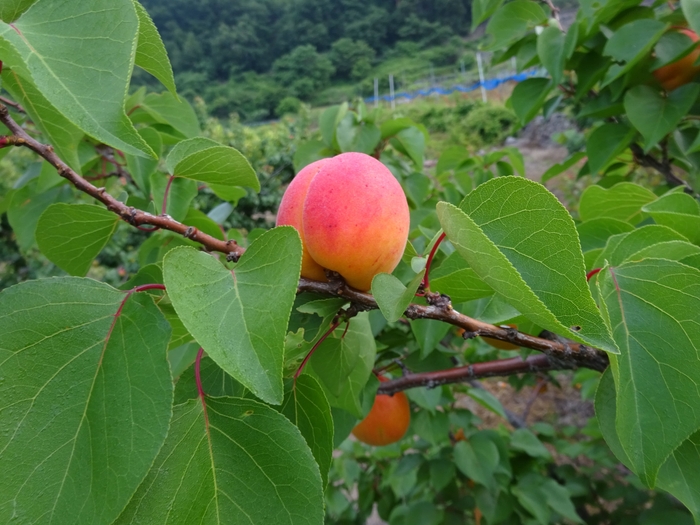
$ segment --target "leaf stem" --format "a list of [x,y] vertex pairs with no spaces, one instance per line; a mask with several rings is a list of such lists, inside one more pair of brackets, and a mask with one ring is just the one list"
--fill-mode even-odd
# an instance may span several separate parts
[[295,384],[297,379],[302,372],[311,357],[316,350],[334,330],[338,327],[340,323],[338,320],[334,320],[329,328],[314,345],[305,357],[300,365],[294,375]]
[[589,281],[590,281],[591,278],[601,271],[601,268],[597,268],[592,270],[586,274],[586,280]]
[[195,362],[195,378],[199,397],[200,397],[204,404],[205,393],[203,389],[201,378],[200,369],[201,360],[204,352],[203,347],[200,347],[197,354]]
[[164,193],[162,205],[161,210],[161,214],[167,214],[167,204],[169,192],[173,181],[175,177],[174,175],[170,175]]
[[429,274],[432,262],[434,257],[441,242],[445,239],[446,235],[444,231],[438,238],[432,248],[427,259],[425,267],[425,274],[423,280],[423,288],[427,293],[429,290]]

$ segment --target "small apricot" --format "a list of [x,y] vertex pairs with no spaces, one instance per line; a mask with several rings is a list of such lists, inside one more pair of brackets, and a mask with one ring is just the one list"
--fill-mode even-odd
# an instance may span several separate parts
[[[678,60],[653,71],[654,76],[666,91],[672,91],[681,86],[690,83],[700,72],[700,65],[696,66],[694,65],[700,57],[700,46],[696,46],[692,52]],[[696,44],[700,39],[696,33],[690,29],[682,28],[677,31],[689,37]]]
[[[378,394],[375,398],[372,408],[365,418],[353,428],[352,433],[359,441],[376,446],[387,445],[398,441],[403,438],[410,424],[410,405],[407,397],[402,391],[392,395]],[[383,382],[388,380],[380,375],[379,380]]]

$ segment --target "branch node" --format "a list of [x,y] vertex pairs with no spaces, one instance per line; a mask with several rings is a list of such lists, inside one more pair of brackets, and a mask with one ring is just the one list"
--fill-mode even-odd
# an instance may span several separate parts
[[183,234],[184,237],[189,239],[194,240],[194,238],[198,232],[197,228],[190,226],[189,225]]
[[235,252],[229,252],[226,256],[226,261],[228,262],[232,262],[237,263],[239,260],[241,255],[239,253]]

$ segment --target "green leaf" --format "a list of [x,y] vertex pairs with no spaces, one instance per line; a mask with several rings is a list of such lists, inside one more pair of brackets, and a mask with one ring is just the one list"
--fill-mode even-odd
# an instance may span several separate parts
[[607,444],[617,459],[630,469],[631,463],[621,443],[617,434],[616,425],[616,395],[615,382],[611,368],[607,368],[604,372],[599,381],[596,392],[595,403],[595,407],[596,417],[602,434]]
[[150,177],[149,184],[156,209],[161,213],[166,213],[174,219],[178,221],[183,221],[187,214],[191,203],[198,193],[197,182],[194,180],[175,177],[170,184],[165,211],[162,208],[163,199],[170,177],[160,172],[155,172]]
[[[247,396],[248,391],[243,386],[224,371],[209,357],[203,357],[200,362],[200,379],[202,384],[202,388],[207,396],[216,397],[222,397],[226,396],[243,398]],[[199,395],[195,374],[194,366],[191,366],[194,362],[199,349],[196,345],[192,346],[196,349],[195,354],[192,358],[187,369],[183,371],[177,381],[175,388],[174,401],[174,405],[185,403],[192,399],[197,399]]]
[[535,117],[543,105],[552,85],[552,80],[545,78],[531,78],[517,84],[514,89],[510,98],[513,108],[521,123],[525,124]]
[[355,122],[354,114],[348,113],[338,125],[336,132],[336,136],[341,152],[348,152],[353,151],[371,154],[379,143],[381,139],[381,134],[379,129],[373,124]]
[[696,45],[686,34],[678,31],[668,31],[659,39],[654,50],[655,61],[650,68],[653,70],[677,61],[687,55],[695,49]]
[[454,252],[447,257],[437,268],[431,270],[430,284],[432,289],[448,295],[454,304],[465,302],[490,296],[494,293],[493,289],[483,281],[458,252]]
[[262,400],[277,405],[283,401],[282,373],[287,322],[294,302],[301,264],[301,243],[295,228],[279,227],[263,234],[251,244],[233,270],[229,270],[211,256],[189,248],[176,248],[167,254],[163,262],[165,284],[175,309],[184,325],[217,364]]
[[[146,197],[150,192],[150,176],[156,171],[158,164],[158,159],[141,157],[128,154],[125,155],[128,170],[134,181]],[[138,129],[138,132],[146,143],[148,143],[152,150],[160,157],[163,147],[161,135],[156,130],[151,127]]]
[[137,133],[124,111],[124,105],[134,61],[133,53],[138,31],[138,19],[132,0],[87,0],[79,2],[66,2],[59,5],[47,0],[39,0],[11,26],[0,22],[0,38],[12,43],[21,56],[37,88],[57,110],[92,137],[125,152],[137,155],[154,156],[153,152]]
[[612,352],[617,352],[615,345],[589,291],[585,276],[585,268],[577,233],[571,216],[556,198],[541,185],[520,177],[504,177],[491,180],[481,185],[465,198],[460,209],[445,203],[439,203],[437,207],[438,216],[448,238],[478,275],[504,299],[537,325],[584,343]]
[[516,0],[507,4],[497,11],[491,18],[486,28],[487,34],[491,35],[492,39],[489,47],[494,49],[505,47],[509,44],[521,38],[531,29],[547,20],[547,15],[539,4],[533,1],[527,0]]
[[599,248],[604,248],[607,242],[608,238],[614,235],[631,232],[634,228],[630,223],[612,218],[595,218],[577,225],[577,229],[579,236],[583,252]]
[[700,34],[700,0],[681,0],[680,4],[682,8],[683,13],[688,21],[691,27],[696,33]]
[[86,275],[93,261],[110,240],[119,222],[119,216],[107,210],[102,206],[87,204],[68,204],[58,203],[50,206],[44,211],[39,219],[35,235],[39,249],[52,262],[71,275],[82,276]]
[[625,65],[610,68],[602,85],[607,85],[624,74],[643,58],[647,56],[658,40],[664,33],[669,25],[657,20],[644,18],[635,20],[626,24],[617,30],[607,42],[603,51],[604,55],[612,57],[616,61]]
[[317,525],[323,523],[323,489],[320,474],[311,452],[298,429],[283,416],[268,406],[252,400],[226,397],[216,398],[207,397],[204,403],[199,398],[175,407],[170,431],[164,445],[151,470],[118,520],[117,525],[144,523],[190,524],[195,523],[235,524],[242,523],[283,523],[291,525]]
[[659,224],[667,226],[680,233],[690,241],[695,244],[700,244],[700,205],[696,199],[684,193],[675,192],[666,194],[655,201],[644,206],[641,210],[651,215],[654,220]]
[[187,155],[175,165],[172,174],[178,177],[201,181],[212,185],[228,187],[233,186],[248,186],[257,192],[260,191],[260,184],[255,172],[245,157],[236,149],[226,146],[215,146]]
[[293,163],[294,169],[297,173],[306,166],[311,163],[326,157],[332,156],[334,152],[325,146],[323,142],[315,140],[300,142],[294,154]]
[[35,243],[35,230],[40,217],[44,210],[54,203],[68,200],[71,195],[70,189],[64,185],[52,188],[40,193],[34,193],[35,185],[29,185],[13,193],[7,213],[8,221],[16,237],[20,250],[25,251],[29,250]]
[[417,319],[410,322],[411,329],[421,349],[421,359],[425,358],[434,350],[449,331],[452,325],[440,321],[429,319]]
[[177,96],[174,78],[172,68],[164,45],[156,27],[148,13],[137,0],[133,0],[135,9],[138,16],[139,23],[138,44],[136,49],[135,64],[151,74],[156,78],[170,91],[173,96]]
[[465,475],[476,483],[483,485],[490,488],[495,488],[495,481],[494,474],[499,464],[499,452],[497,446],[485,435],[481,432],[478,432],[465,441],[459,441],[454,447],[454,461],[458,469]]
[[166,169],[169,174],[175,174],[176,167],[182,160],[191,155],[207,149],[221,146],[221,144],[211,139],[203,137],[196,137],[190,139],[179,141],[170,151],[166,159]]
[[632,232],[611,237],[605,248],[596,261],[596,267],[603,267],[606,263],[613,266],[621,264],[629,258],[644,248],[655,244],[670,241],[683,241],[688,240],[673,230],[667,227],[659,225],[647,225],[632,231]]
[[501,403],[493,394],[491,394],[488,390],[481,388],[469,388],[467,394],[478,403],[485,408],[505,419],[508,419]]
[[128,295],[105,284],[86,279],[68,277],[26,282],[0,292],[0,410],[0,469],[0,521],[6,523],[15,521],[54,524],[110,524],[117,517],[147,473],[167,434],[171,415],[172,385],[166,351],[169,335],[169,326],[147,294]]
[[700,401],[700,362],[697,358],[700,347],[700,326],[696,321],[695,314],[700,308],[700,271],[673,261],[647,259],[603,270],[598,281],[601,294],[621,355],[611,357],[611,366],[617,389],[617,408],[616,429],[622,446],[635,472],[646,485],[653,486],[659,469],[673,450],[700,427],[700,414],[696,409]]
[[644,205],[656,200],[656,195],[649,190],[636,184],[623,182],[607,189],[597,185],[589,186],[581,196],[579,207],[579,216],[583,222],[598,218],[608,218],[617,219],[635,225],[642,221],[644,217],[641,210]]
[[186,138],[195,137],[201,133],[197,116],[190,104],[183,98],[179,99],[170,93],[165,93],[159,94],[153,93],[149,93],[138,107],[158,123],[169,125]]
[[562,80],[564,65],[567,58],[567,50],[565,46],[566,35],[557,27],[550,26],[537,36],[537,46],[538,54],[543,65],[547,70],[552,78],[553,84],[559,84]]
[[551,512],[546,492],[542,488],[541,477],[531,473],[519,480],[518,484],[510,490],[516,497],[518,501],[536,520],[540,525],[548,525],[550,522]]
[[472,5],[472,23],[471,30],[473,30],[491,16],[502,5],[504,0],[473,0]]
[[515,430],[511,437],[511,448],[524,452],[532,457],[542,458],[546,460],[551,460],[551,455],[547,449],[537,437],[530,430],[523,428]]
[[409,157],[413,161],[415,166],[418,170],[422,170],[426,143],[425,136],[417,127],[413,126],[400,130],[391,140],[391,144],[398,150]]
[[211,236],[220,240],[224,240],[224,235],[218,224],[201,211],[193,208],[189,208],[183,222],[189,226],[194,227],[203,232]]
[[322,113],[319,119],[319,127],[323,141],[327,147],[333,149],[337,146],[337,142],[335,138],[336,134],[336,129],[338,125],[346,115],[348,110],[348,105],[346,101],[344,104],[329,107]]
[[638,260],[646,258],[674,260],[686,265],[691,266],[700,270],[700,247],[681,240],[674,240],[657,243],[646,247],[628,257],[628,260]]
[[299,377],[293,385],[291,381],[280,410],[300,431],[313,454],[314,458],[319,466],[324,487],[328,484],[328,473],[332,462],[333,442],[333,420],[331,414],[331,408],[320,384],[311,376],[304,374]]
[[615,123],[605,123],[593,131],[588,137],[586,141],[586,151],[588,155],[590,173],[596,175],[614,159],[628,148],[635,135],[635,130],[623,124]]
[[627,92],[624,99],[625,110],[630,121],[645,139],[644,148],[646,153],[670,132],[674,130],[680,121],[688,112],[695,102],[700,92],[700,85],[691,83],[676,89],[665,96],[650,86],[639,85],[634,87]]
[[584,524],[584,522],[578,514],[574,505],[571,499],[571,493],[563,486],[553,479],[547,479],[542,485],[543,491],[546,495],[548,505],[556,512],[567,519],[580,524]]
[[395,322],[401,317],[406,309],[413,299],[418,288],[422,281],[425,271],[425,269],[415,276],[406,287],[400,280],[391,274],[383,273],[378,274],[373,278],[371,291],[384,317],[390,322]]
[[582,152],[577,152],[568,157],[564,162],[555,164],[551,167],[542,175],[541,180],[542,185],[552,178],[560,174],[569,169],[576,164],[586,157],[586,153]]
[[[319,380],[332,407],[340,408],[361,419],[365,414],[362,403],[361,394],[372,374],[376,353],[376,345],[367,314],[363,313],[351,319],[345,338],[341,338],[344,328],[339,328],[317,349],[305,371]],[[329,386],[326,382],[336,382]],[[343,370],[343,375],[338,371]]]
[[8,24],[14,21],[33,4],[38,0],[4,0],[0,6],[0,19]]
[[32,121],[46,138],[47,142],[52,146],[61,159],[65,162],[79,174],[81,174],[81,167],[78,154],[78,146],[85,133],[65,117],[50,103],[27,76],[22,76],[20,67],[12,70],[6,68],[2,73],[3,87],[16,101],[22,105]]

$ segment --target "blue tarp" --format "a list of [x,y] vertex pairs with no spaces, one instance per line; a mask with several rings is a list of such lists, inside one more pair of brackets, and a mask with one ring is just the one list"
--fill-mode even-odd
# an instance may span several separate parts
[[[418,97],[427,96],[435,94],[442,95],[448,95],[457,92],[470,92],[478,89],[482,86],[481,82],[477,82],[468,86],[458,85],[448,88],[439,87],[439,86],[428,89],[424,89],[411,92],[399,92],[394,95],[394,101],[403,98],[408,100],[412,100]],[[520,82],[536,75],[538,70],[529,71],[505,77],[485,80],[483,86],[487,91],[494,90],[502,84],[511,81]],[[390,95],[380,95],[377,100],[387,101],[391,102],[392,98]],[[365,102],[374,102],[375,98],[371,97],[365,98]]]

